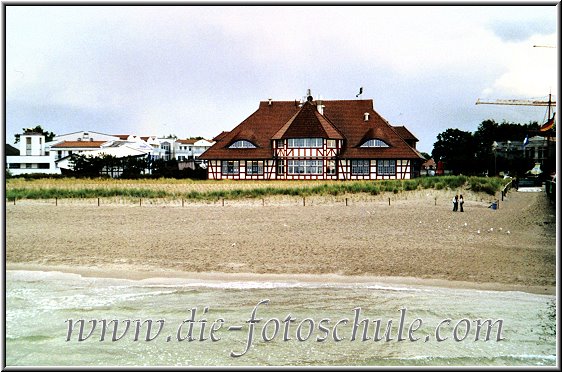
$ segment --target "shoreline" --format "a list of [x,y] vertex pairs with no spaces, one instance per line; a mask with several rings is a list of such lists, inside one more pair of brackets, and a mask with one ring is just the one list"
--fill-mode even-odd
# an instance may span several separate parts
[[84,277],[135,280],[162,279],[179,279],[206,282],[262,282],[277,283],[281,282],[317,284],[378,284],[431,287],[488,291],[501,291],[520,292],[538,295],[556,296],[556,286],[521,285],[504,283],[460,281],[444,279],[392,276],[352,275],[302,273],[296,274],[256,273],[196,272],[182,271],[170,269],[150,270],[139,268],[135,270],[125,270],[121,267],[103,268],[80,266],[50,265],[27,263],[6,263],[5,271],[26,271],[57,272],[69,274],[76,274]]

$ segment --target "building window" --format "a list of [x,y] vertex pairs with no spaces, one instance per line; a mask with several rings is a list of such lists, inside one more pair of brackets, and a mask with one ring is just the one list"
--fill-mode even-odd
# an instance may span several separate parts
[[246,164],[246,173],[249,174],[263,174],[263,161],[247,161]]
[[288,174],[323,174],[323,160],[288,160]]
[[370,174],[370,161],[368,160],[351,160],[351,173],[354,175],[366,175]]
[[284,148],[284,140],[280,139],[281,140],[276,140],[276,148]]
[[328,139],[327,142],[327,147],[330,148],[336,148],[336,140],[330,139]]
[[50,168],[50,164],[48,163],[39,163],[38,166],[39,169],[48,169]]
[[29,163],[27,163],[26,166],[27,169],[32,169],[33,168],[33,164]]
[[328,160],[326,163],[326,173],[329,175],[335,175],[336,173],[336,164],[335,160]]
[[323,145],[323,139],[321,138],[292,138],[288,139],[288,147],[291,148],[321,148]]
[[277,174],[282,175],[285,173],[284,160],[278,160],[277,163]]
[[249,141],[245,140],[238,140],[230,145],[229,148],[256,148],[256,146]]
[[369,147],[389,147],[389,145],[383,141],[379,139],[370,139],[362,144],[360,147],[364,147],[362,148]]
[[377,163],[378,167],[377,170],[377,174],[380,175],[395,175],[396,173],[396,160],[378,160]]
[[222,161],[222,173],[225,174],[239,174],[239,161]]
[[11,169],[20,169],[20,163],[9,163],[8,167]]

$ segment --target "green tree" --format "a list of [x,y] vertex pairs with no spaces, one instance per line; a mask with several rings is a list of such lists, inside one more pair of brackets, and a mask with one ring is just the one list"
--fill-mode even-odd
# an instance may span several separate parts
[[[40,125],[38,125],[34,128],[22,128],[22,133],[24,134],[35,133],[39,133],[44,135],[45,137],[45,141],[47,142],[52,141],[55,136],[56,135],[52,132],[47,131],[43,129]],[[15,143],[19,143],[21,134],[15,134]]]
[[449,129],[437,135],[437,142],[434,143],[434,147],[432,153],[433,158],[436,162],[443,161],[445,164],[445,169],[451,170],[455,174],[474,174],[477,162],[476,153],[476,145],[472,133],[456,129]]
[[474,138],[477,148],[476,155],[478,159],[478,171],[492,174],[496,171],[507,170],[517,173],[521,171],[520,166],[524,168],[528,167],[527,162],[524,161],[522,154],[515,156],[517,154],[512,155],[510,160],[505,159],[505,157],[496,157],[493,147],[494,141],[523,141],[530,131],[536,130],[540,127],[537,122],[533,122],[523,125],[515,123],[503,122],[500,125],[493,120],[485,120],[479,126],[474,134]]
[[420,152],[421,155],[427,160],[429,160],[431,157],[431,155],[425,152]]

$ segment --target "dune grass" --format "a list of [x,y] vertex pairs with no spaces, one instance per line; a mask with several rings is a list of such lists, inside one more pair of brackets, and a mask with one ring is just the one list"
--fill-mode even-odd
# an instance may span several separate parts
[[457,176],[443,176],[439,177],[426,177],[407,180],[359,181],[203,181],[166,179],[146,180],[82,179],[67,178],[26,180],[15,178],[6,181],[6,198],[11,199],[93,198],[100,197],[163,198],[180,198],[190,200],[204,200],[258,198],[280,195],[295,196],[327,195],[364,194],[378,195],[383,192],[396,193],[421,189],[454,190],[462,188],[476,192],[484,192],[492,196],[503,187],[506,181],[500,178]]

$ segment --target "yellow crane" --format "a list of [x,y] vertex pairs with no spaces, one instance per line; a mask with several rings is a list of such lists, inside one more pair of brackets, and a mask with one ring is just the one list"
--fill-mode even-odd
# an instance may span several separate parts
[[494,101],[485,101],[478,98],[475,104],[477,105],[481,104],[504,105],[508,105],[531,106],[544,106],[548,107],[547,121],[551,118],[551,107],[556,106],[556,101],[552,101],[552,94],[549,93],[548,100],[532,100],[510,99],[498,99]]
[[481,100],[480,98],[476,100],[476,105],[482,104],[503,105],[510,105],[533,106],[549,106],[556,105],[556,101],[552,101],[550,94],[549,96],[549,100],[545,101],[541,100],[531,100],[509,99],[498,99],[494,101],[489,101]]

